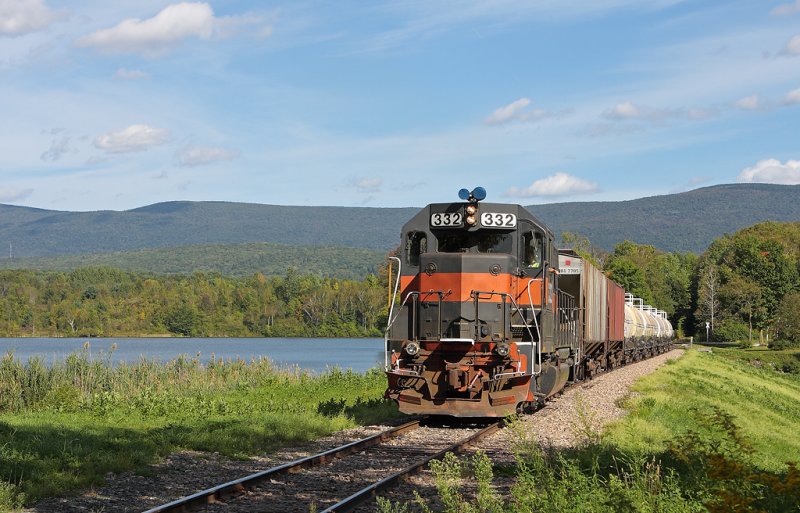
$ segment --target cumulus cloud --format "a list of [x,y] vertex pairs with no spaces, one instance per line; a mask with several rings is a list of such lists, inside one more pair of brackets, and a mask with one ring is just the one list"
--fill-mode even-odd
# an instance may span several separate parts
[[378,177],[373,177],[371,178],[358,178],[353,180],[352,184],[359,192],[366,193],[370,193],[379,192],[383,182],[383,179]]
[[776,159],[766,159],[758,162],[755,166],[746,168],[738,175],[738,182],[747,182],[783,184],[800,184],[800,160],[788,160],[785,164]]
[[203,3],[189,3],[185,2],[168,6],[151,18],[143,20],[134,18],[124,20],[114,27],[97,31],[78,40],[77,45],[84,47],[94,47],[102,51],[113,53],[142,53],[151,54],[158,53],[188,37],[211,38],[214,28],[214,15],[210,5]]
[[118,68],[114,76],[116,79],[125,80],[135,80],[146,79],[151,78],[149,74],[143,71],[139,70],[131,70],[124,68]]
[[800,103],[800,88],[791,91],[787,93],[782,102],[786,105],[791,105]]
[[29,196],[33,193],[33,189],[21,189],[10,187],[4,187],[0,186],[0,201],[5,202],[11,202],[20,200],[25,198]]
[[541,120],[550,117],[558,116],[560,114],[565,114],[569,111],[555,112],[549,111],[542,109],[530,109],[526,108],[531,104],[531,99],[523,97],[509,104],[499,108],[492,112],[483,122],[487,125],[501,125],[513,121],[531,122]]
[[178,155],[179,166],[190,167],[208,164],[220,161],[232,160],[239,157],[239,152],[215,147],[193,146],[187,146],[182,149]]
[[46,6],[42,0],[0,0],[0,35],[6,35],[15,36],[37,31],[45,28],[58,18],[57,14]]
[[618,120],[627,119],[638,119],[644,117],[644,113],[643,109],[635,105],[629,101],[621,103],[610,109],[605,110],[602,116],[608,119]]
[[107,133],[97,137],[94,142],[95,147],[110,153],[124,153],[140,151],[144,151],[150,147],[166,143],[169,139],[169,133],[166,129],[150,127],[150,126],[136,124],[138,125],[132,125],[120,131]]
[[796,56],[800,55],[800,35],[796,35],[790,39],[790,40],[781,52],[782,55],[791,56]]
[[759,96],[755,94],[749,96],[741,98],[735,102],[735,106],[741,109],[746,110],[759,110],[764,107],[763,102]]
[[527,98],[521,98],[505,106],[496,109],[491,115],[486,118],[484,122],[489,125],[502,124],[509,121],[519,114],[524,109],[531,103],[531,100]]
[[[161,55],[185,39],[192,38],[209,39],[213,37],[227,37],[240,31],[243,26],[261,24],[263,20],[252,15],[216,17],[209,3],[199,3],[184,2],[168,6],[152,17],[144,20],[136,18],[126,19],[114,27],[97,31],[77,40],[77,45],[83,47],[92,47],[102,52],[111,53],[129,53],[140,54],[151,57]],[[257,33],[264,33],[263,26]]]
[[64,155],[72,151],[73,151],[70,145],[70,137],[65,136],[61,138],[53,140],[49,149],[42,153],[40,157],[43,161],[53,162],[59,160]]
[[788,16],[793,14],[800,13],[800,0],[797,0],[793,3],[783,4],[776,7],[771,10],[770,14],[778,16]]
[[535,181],[528,187],[519,188],[517,187],[512,187],[506,191],[506,196],[519,197],[553,197],[592,193],[599,191],[598,184],[561,172],[555,174]]

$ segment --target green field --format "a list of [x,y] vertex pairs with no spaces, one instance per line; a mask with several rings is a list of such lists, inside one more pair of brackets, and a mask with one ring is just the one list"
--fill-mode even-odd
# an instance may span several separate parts
[[91,362],[81,353],[50,369],[36,361],[24,364],[7,355],[0,362],[0,512],[35,503],[38,498],[67,493],[102,483],[107,472],[142,470],[172,452],[184,449],[215,452],[234,457],[256,455],[280,446],[299,444],[356,425],[380,421],[397,415],[396,407],[381,398],[386,385],[384,375],[377,371],[361,374],[334,370],[319,376],[276,369],[267,360],[214,362],[204,365],[188,357],[163,364],[144,361],[135,364],[110,367],[104,362]]

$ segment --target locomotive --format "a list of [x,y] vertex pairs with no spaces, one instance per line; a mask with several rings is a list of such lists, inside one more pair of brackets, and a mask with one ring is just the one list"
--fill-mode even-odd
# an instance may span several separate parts
[[572,382],[588,379],[601,372],[668,350],[674,333],[665,312],[642,303],[573,250],[558,250],[551,230],[521,205],[483,202],[487,191],[479,187],[459,191],[460,202],[429,204],[402,227],[400,255],[392,258],[399,266],[394,284],[385,339],[385,370],[388,381],[386,397],[395,400],[403,413],[477,417],[499,417],[537,407]]

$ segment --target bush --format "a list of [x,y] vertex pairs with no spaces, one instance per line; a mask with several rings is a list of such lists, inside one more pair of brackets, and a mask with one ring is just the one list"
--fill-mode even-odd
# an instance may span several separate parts
[[789,349],[800,348],[800,341],[782,340],[772,340],[768,345],[769,349],[777,351],[787,350]]
[[739,321],[731,320],[726,320],[721,322],[716,326],[713,335],[714,342],[734,342],[746,340],[749,340],[749,326]]

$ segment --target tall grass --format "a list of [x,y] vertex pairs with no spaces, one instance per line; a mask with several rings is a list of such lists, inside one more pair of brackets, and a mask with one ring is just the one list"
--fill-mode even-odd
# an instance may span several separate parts
[[357,424],[375,422],[398,415],[396,407],[382,398],[386,379],[377,369],[363,374],[333,369],[319,376],[296,369],[277,369],[267,358],[248,361],[212,359],[204,364],[197,358],[183,357],[164,362],[142,359],[134,363],[110,365],[111,354],[99,360],[91,359],[87,348],[47,367],[40,358],[22,362],[9,353],[0,359],[0,511],[32,503],[36,499],[102,483],[105,473],[142,469],[166,455],[180,449],[212,451],[235,457],[253,455],[282,445],[302,443]]

